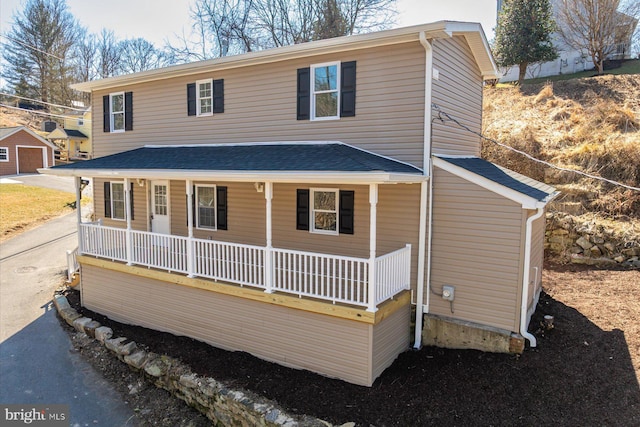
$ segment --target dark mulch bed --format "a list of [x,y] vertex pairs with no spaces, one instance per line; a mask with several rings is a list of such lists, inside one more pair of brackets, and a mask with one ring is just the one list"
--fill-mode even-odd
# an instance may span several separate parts
[[[522,356],[486,353],[468,350],[448,350],[430,347],[403,353],[370,388],[357,386],[304,371],[291,369],[260,360],[246,353],[224,351],[191,339],[118,323],[79,307],[77,292],[73,291],[68,294],[71,303],[85,315],[111,327],[115,336],[125,336],[148,347],[151,351],[168,354],[191,366],[198,374],[215,378],[233,387],[248,389],[275,401],[292,414],[308,414],[337,424],[353,421],[362,426],[465,425],[640,425],[640,390],[628,346],[637,346],[638,336],[631,344],[621,329],[603,330],[581,312],[543,293],[530,330],[538,337],[538,348],[527,348]],[[540,325],[544,314],[555,316],[555,329],[545,331]],[[567,280],[561,274],[572,274],[559,268],[557,281]],[[571,287],[588,285],[571,283]]]

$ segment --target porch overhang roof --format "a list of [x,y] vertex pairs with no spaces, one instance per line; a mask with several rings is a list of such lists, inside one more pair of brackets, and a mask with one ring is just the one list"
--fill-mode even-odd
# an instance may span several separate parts
[[553,187],[478,157],[458,157],[436,156],[433,162],[434,166],[447,171],[457,176],[491,191],[522,205],[523,209],[535,209],[544,207],[559,194]]
[[233,181],[314,182],[321,183],[416,183],[426,180],[422,170],[412,165],[373,153],[339,142],[284,142],[280,143],[257,143],[163,146],[149,146],[77,163],[61,165],[38,171],[45,174],[64,176],[89,177],[162,179],[179,179]]

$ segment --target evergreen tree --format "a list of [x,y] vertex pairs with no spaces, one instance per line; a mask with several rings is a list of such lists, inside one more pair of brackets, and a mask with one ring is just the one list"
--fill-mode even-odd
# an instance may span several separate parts
[[71,77],[71,55],[79,26],[74,18],[67,10],[65,0],[29,0],[22,12],[15,17],[13,27],[6,37],[8,41],[3,52],[5,64],[3,68],[3,77],[8,83],[9,87],[16,95],[39,99],[45,102],[65,104],[69,102],[71,94],[68,89]]
[[519,75],[518,82],[522,83],[526,74],[527,66],[532,63],[551,61],[558,57],[557,51],[551,40],[551,34],[555,28],[555,23],[552,16],[552,10],[549,0],[506,0],[498,16],[498,22],[495,33],[494,54],[497,64],[502,67],[519,66]]

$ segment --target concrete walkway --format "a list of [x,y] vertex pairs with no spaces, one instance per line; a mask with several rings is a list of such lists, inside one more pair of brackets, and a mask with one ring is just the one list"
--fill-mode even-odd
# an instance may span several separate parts
[[[56,317],[55,310],[51,301],[53,292],[64,280],[66,269],[66,250],[77,247],[76,226],[76,213],[71,214],[55,219],[3,242],[0,247],[0,404],[65,404],[70,406],[70,426],[130,426],[137,425],[133,410],[124,403],[121,397],[105,379],[73,349],[69,338]],[[11,179],[23,180],[22,176]]]

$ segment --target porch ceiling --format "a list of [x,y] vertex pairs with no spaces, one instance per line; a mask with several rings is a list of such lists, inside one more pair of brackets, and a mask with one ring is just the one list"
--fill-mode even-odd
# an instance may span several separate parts
[[286,142],[207,145],[148,146],[79,163],[61,165],[39,171],[44,174],[90,177],[111,177],[195,179],[211,179],[232,181],[323,182],[375,182],[404,183],[420,182],[425,179],[422,170],[412,165],[366,151],[340,142]]

